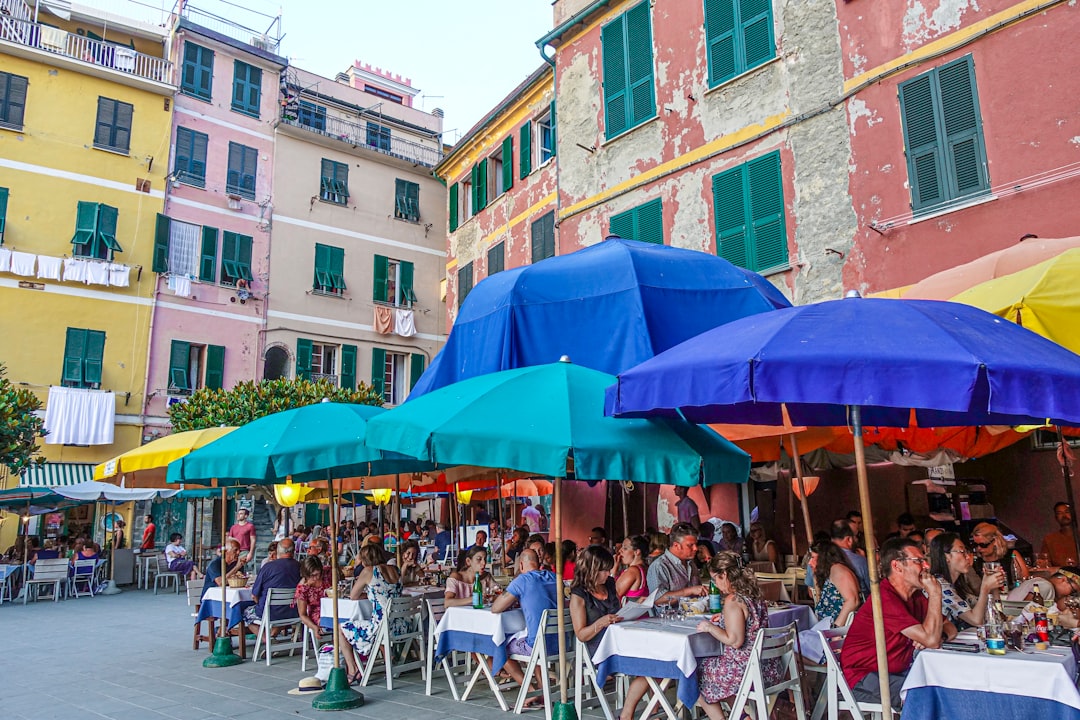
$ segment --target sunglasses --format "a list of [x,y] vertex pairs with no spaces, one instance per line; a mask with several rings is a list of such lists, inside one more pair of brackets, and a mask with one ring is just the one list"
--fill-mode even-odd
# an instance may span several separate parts
[[973,545],[981,549],[986,549],[994,545],[994,541],[985,542],[985,543],[973,541],[972,542]]

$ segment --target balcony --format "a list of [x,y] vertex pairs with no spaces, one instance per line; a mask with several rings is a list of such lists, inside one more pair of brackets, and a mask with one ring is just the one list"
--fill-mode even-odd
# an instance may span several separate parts
[[339,386],[339,377],[335,374],[311,373],[310,378],[312,382],[317,382],[320,380],[325,380],[335,386]]
[[182,6],[182,19],[242,43],[250,45],[276,55],[279,51],[281,40],[281,16],[274,17],[249,8],[233,6],[235,12],[242,13],[247,21],[252,23],[269,21],[265,30],[258,30],[187,3]]
[[310,116],[302,119],[290,114],[283,114],[281,120],[282,124],[297,128],[348,144],[355,148],[362,148],[419,166],[434,168],[443,158],[441,148],[423,145],[392,135],[388,138],[384,135],[373,134],[369,144],[367,123],[361,124],[326,115]]
[[144,54],[127,47],[92,39],[22,18],[15,14],[9,15],[1,12],[9,7],[9,2],[0,1],[0,45],[5,51],[33,59],[40,59],[42,52],[55,56],[61,63],[79,65],[81,70],[122,83],[124,78],[140,81],[149,81],[162,90],[172,91],[172,63],[164,59]]

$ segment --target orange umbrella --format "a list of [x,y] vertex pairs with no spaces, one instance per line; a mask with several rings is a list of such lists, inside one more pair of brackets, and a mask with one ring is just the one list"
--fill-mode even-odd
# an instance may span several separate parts
[[478,491],[473,493],[472,500],[484,501],[514,497],[531,497],[549,495],[553,494],[553,485],[551,481],[536,479],[526,478],[515,481],[511,479],[503,483],[499,489],[491,488]]

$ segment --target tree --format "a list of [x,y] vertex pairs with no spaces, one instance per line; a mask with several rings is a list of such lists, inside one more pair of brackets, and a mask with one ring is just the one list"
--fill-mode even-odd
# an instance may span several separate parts
[[6,377],[7,371],[5,366],[0,362],[0,463],[6,466],[11,472],[18,474],[25,468],[41,464],[45,460],[40,455],[36,440],[45,435],[44,420],[35,413],[41,409],[41,400],[29,389],[16,387]]
[[175,432],[222,426],[240,426],[272,413],[313,404],[326,399],[337,402],[382,406],[383,396],[369,385],[359,383],[357,389],[340,388],[325,379],[314,381],[303,379],[292,380],[269,380],[241,382],[228,391],[203,388],[194,392],[186,402],[174,404],[168,410],[170,421]]

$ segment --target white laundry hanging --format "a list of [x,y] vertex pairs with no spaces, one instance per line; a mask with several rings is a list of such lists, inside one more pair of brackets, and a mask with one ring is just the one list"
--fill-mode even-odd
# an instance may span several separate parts
[[11,272],[17,275],[28,277],[33,277],[36,258],[35,254],[13,251],[11,257]]
[[0,272],[10,272],[12,251],[6,248],[0,247]]
[[88,262],[86,270],[87,275],[86,284],[109,285],[109,271],[108,264],[99,262]]
[[48,432],[45,438],[46,444],[106,445],[114,443],[115,407],[115,392],[54,386],[49,389],[45,418],[45,427]]
[[62,263],[62,259],[60,258],[42,255],[37,255],[37,277],[40,279],[60,280],[60,274]]
[[64,271],[63,280],[66,282],[80,282],[85,283],[87,280],[87,261],[77,258],[65,258],[63,262]]
[[417,334],[415,326],[414,311],[410,308],[397,308],[395,311],[394,333],[400,336],[407,337],[411,337]]
[[122,287],[129,287],[129,280],[130,268],[126,265],[112,263],[108,265],[109,281],[109,286]]
[[190,277],[179,275],[170,275],[167,282],[168,288],[173,291],[175,295],[185,297],[190,297],[192,293],[192,285]]

